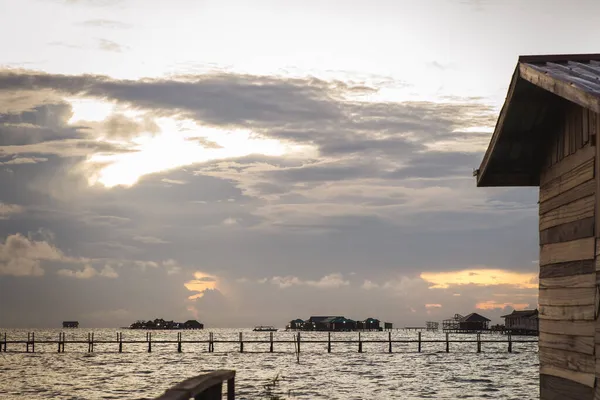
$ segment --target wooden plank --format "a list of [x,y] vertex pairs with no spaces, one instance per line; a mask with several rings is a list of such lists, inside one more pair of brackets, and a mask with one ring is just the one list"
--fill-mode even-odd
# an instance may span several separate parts
[[[590,378],[586,376],[578,376],[577,380],[582,380],[586,382],[585,384],[559,376],[555,376],[544,373],[540,375],[540,400],[591,400],[594,393],[593,383],[590,385]],[[551,369],[550,372],[556,374],[562,375],[562,372],[557,372]],[[571,378],[573,376],[569,374]]]
[[541,278],[539,284],[540,289],[554,288],[595,288],[596,284],[597,274],[593,273],[587,273],[589,274],[567,276],[561,277],[545,278]]
[[576,306],[595,305],[595,297],[596,289],[595,288],[562,288],[540,289],[538,302],[540,305],[559,306]]
[[520,76],[531,83],[579,105],[590,109],[596,112],[600,112],[600,101],[596,96],[567,82],[557,79],[526,64],[520,63],[519,68]]
[[540,280],[547,278],[554,278],[585,274],[593,273],[595,270],[595,260],[591,258],[589,259],[570,262],[564,262],[540,266],[540,272],[539,276]]
[[595,250],[595,238],[585,238],[572,241],[542,245],[540,251],[540,265],[543,265],[580,260],[593,259]]
[[574,154],[564,159],[557,165],[542,170],[540,177],[540,186],[544,186],[556,179],[595,158],[595,148],[592,146],[586,146],[578,151]]
[[544,333],[543,332],[539,334],[539,345],[544,347],[568,351],[571,351],[585,354],[594,355],[595,349],[594,337],[588,337],[572,335],[559,335]]
[[595,366],[595,357],[592,355],[567,351],[544,347],[540,345],[539,348],[539,353],[540,365],[557,367],[563,369],[584,373],[588,373],[595,376],[596,369]]
[[582,147],[586,145],[589,141],[589,110],[585,108],[581,108],[582,112],[582,118],[583,122],[582,131]]
[[569,335],[582,336],[595,337],[595,321],[567,321],[545,320],[539,320],[539,326],[540,332],[551,333],[549,334]]
[[594,217],[595,203],[595,196],[591,195],[559,207],[544,214],[539,217],[539,226],[540,231],[559,225],[564,224],[586,218]]
[[542,231],[541,230],[539,240],[541,245],[553,243],[565,242],[590,237],[594,237],[595,223],[595,217],[589,217],[587,218],[552,227]]
[[552,210],[572,202],[588,196],[594,195],[596,190],[595,179],[591,179],[579,185],[578,185],[559,196],[556,196],[546,201],[540,203],[539,208],[539,215],[543,215]]
[[[540,196],[539,202],[542,202],[559,195],[589,180],[594,178],[594,159],[590,158],[584,163],[568,171],[544,185],[540,187],[539,197]],[[556,165],[562,165],[562,162]],[[576,152],[574,156],[580,152]],[[569,158],[568,156],[565,160]]]
[[576,306],[557,306],[539,305],[539,319],[556,320],[570,320],[568,321],[578,320],[595,321],[595,305],[591,304],[590,305]]

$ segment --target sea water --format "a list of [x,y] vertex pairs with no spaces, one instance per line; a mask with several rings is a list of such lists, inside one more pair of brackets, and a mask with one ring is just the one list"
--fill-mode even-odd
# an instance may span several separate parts
[[[183,353],[177,353],[177,343],[161,344],[153,343],[151,354],[146,343],[123,344],[123,353],[118,353],[118,343],[94,344],[94,353],[88,353],[88,344],[65,344],[65,353],[58,353],[56,344],[36,344],[34,353],[24,353],[25,344],[8,344],[8,352],[0,354],[0,399],[150,399],[161,394],[169,387],[189,377],[217,369],[236,369],[236,399],[269,399],[268,392],[289,399],[539,399],[537,343],[513,343],[513,353],[508,353],[507,336],[495,334],[481,335],[482,340],[497,340],[499,343],[482,343],[482,353],[477,353],[477,343],[450,343],[450,352],[446,353],[446,343],[422,343],[422,353],[417,353],[417,343],[393,343],[393,353],[388,353],[388,343],[363,343],[363,353],[358,353],[358,343],[332,343],[332,353],[327,353],[327,343],[302,343],[298,364],[294,343],[275,343],[274,353],[269,353],[269,343],[244,343],[244,353],[239,353],[239,343],[215,343],[215,353],[208,353],[208,344],[183,344]],[[243,332],[244,340],[268,340],[269,332],[253,332],[249,329],[206,329],[199,331],[182,331],[183,340],[208,340],[209,332],[213,332],[215,340],[239,340],[239,332]],[[94,329],[94,340],[116,340],[116,332],[123,332],[123,340],[146,340],[146,331],[107,329]],[[65,331],[67,340],[86,340],[91,329],[80,328]],[[177,340],[177,331],[152,331],[152,340]],[[35,341],[58,338],[59,330],[35,330]],[[0,333],[7,332],[9,340],[26,340],[28,331],[0,329]],[[301,332],[301,340],[327,340],[327,332]],[[365,332],[360,335],[363,340],[387,340],[388,332]],[[392,339],[417,339],[417,333],[402,330],[392,332]],[[358,333],[332,333],[332,340],[357,340]],[[295,332],[274,332],[275,340],[293,340]],[[422,332],[423,340],[432,339],[445,340],[445,334]],[[451,340],[477,340],[475,335],[450,335]],[[514,340],[532,338],[512,336]]]

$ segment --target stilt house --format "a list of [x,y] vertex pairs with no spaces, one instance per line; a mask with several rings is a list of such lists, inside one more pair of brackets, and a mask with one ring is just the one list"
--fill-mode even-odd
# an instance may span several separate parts
[[597,269],[600,264],[597,240],[600,214],[596,193],[600,184],[598,134],[600,130],[600,54],[586,55],[525,56],[520,57],[510,84],[506,100],[498,119],[491,141],[479,168],[475,173],[478,187],[505,186],[526,186],[539,187],[539,243],[540,247],[539,320],[540,399],[600,399],[600,362],[594,348],[600,345],[600,323],[598,319]]

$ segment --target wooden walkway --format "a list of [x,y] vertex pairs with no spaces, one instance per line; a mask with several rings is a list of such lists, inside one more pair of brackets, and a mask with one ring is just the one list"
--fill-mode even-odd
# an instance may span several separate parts
[[[56,340],[35,340],[35,332],[29,332],[26,339],[9,339],[6,333],[0,336],[0,352],[35,352],[35,345],[55,345],[58,353],[64,353],[66,345],[87,344],[88,352],[93,354],[96,345],[109,345],[121,354],[125,344],[144,344],[147,348],[147,352],[152,352],[152,346],[158,344],[175,344],[177,352],[181,353],[185,344],[207,344],[207,352],[211,353],[215,352],[215,344],[237,344],[240,353],[244,353],[244,344],[263,344],[268,345],[268,349],[260,352],[268,352],[273,353],[275,349],[275,344],[294,344],[294,353],[299,353],[303,344],[327,344],[327,352],[331,353],[334,344],[347,344],[356,345],[359,353],[363,353],[363,345],[371,343],[387,344],[387,352],[393,353],[393,344],[401,344],[414,343],[416,352],[422,352],[423,344],[438,343],[445,343],[445,352],[450,352],[450,343],[475,343],[477,353],[481,352],[483,343],[504,343],[508,352],[512,352],[514,343],[537,343],[538,339],[520,339],[514,340],[511,335],[507,335],[505,340],[482,340],[481,335],[477,334],[476,339],[451,339],[447,332],[444,339],[423,339],[420,331],[416,339],[393,338],[390,331],[387,339],[363,339],[359,332],[356,339],[332,339],[329,332],[327,339],[302,339],[300,333],[295,333],[293,339],[275,339],[272,331],[267,339],[245,339],[240,331],[238,340],[226,339],[215,339],[213,333],[209,333],[208,339],[192,340],[184,340],[181,333],[177,333],[177,338],[173,340],[167,339],[152,339],[152,332],[146,332],[146,340],[124,340],[122,332],[117,333],[115,340],[95,339],[93,332],[88,333],[86,340],[79,339],[67,340],[65,333],[61,332]],[[286,352],[290,352],[290,346],[286,346]]]

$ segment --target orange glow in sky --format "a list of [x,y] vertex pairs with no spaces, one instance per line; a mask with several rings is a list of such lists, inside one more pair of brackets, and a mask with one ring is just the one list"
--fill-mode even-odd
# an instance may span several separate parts
[[491,300],[482,302],[476,304],[476,308],[483,310],[502,309],[509,306],[517,310],[522,309],[529,307],[529,303],[515,303],[509,302],[501,303]]
[[189,291],[197,293],[188,297],[189,300],[194,300],[203,297],[205,291],[208,290],[217,289],[218,283],[217,277],[206,274],[199,271],[194,273],[194,279],[187,282],[184,285]]
[[466,285],[470,284],[484,286],[509,285],[521,288],[533,289],[538,287],[537,277],[537,273],[526,273],[496,269],[466,269],[468,270],[445,272],[427,272],[421,273],[420,277],[424,280],[432,284],[431,289],[447,288],[453,285]]

